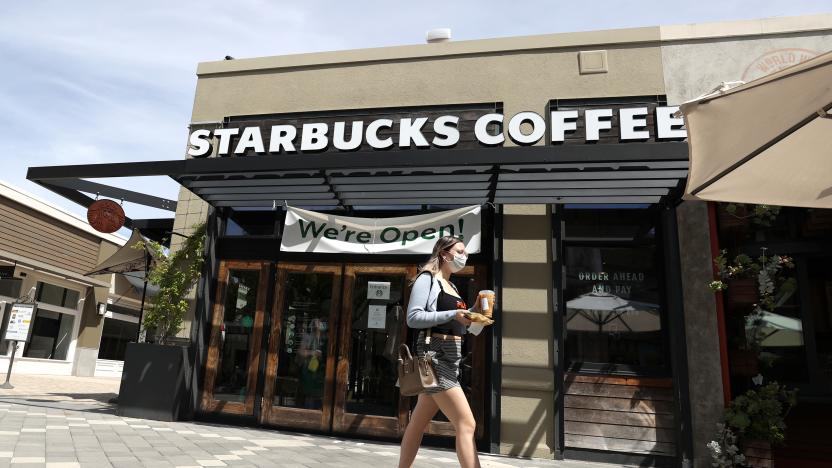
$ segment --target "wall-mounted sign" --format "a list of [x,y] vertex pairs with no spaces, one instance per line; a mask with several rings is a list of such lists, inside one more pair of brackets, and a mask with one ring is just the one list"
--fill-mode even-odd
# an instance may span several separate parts
[[456,236],[463,241],[469,254],[479,253],[481,241],[481,206],[472,206],[453,210],[414,216],[387,218],[369,218],[349,217],[322,213],[290,207],[287,211],[280,251],[298,252],[338,253],[430,254],[437,239],[446,235]]
[[9,315],[9,319],[4,339],[12,341],[22,341],[24,342],[28,340],[30,326],[35,306],[34,304],[18,303],[12,304],[12,309]]
[[368,281],[368,287],[367,298],[373,300],[371,299],[382,300],[389,300],[390,296],[390,282],[382,282]]
[[[518,145],[535,145],[548,135],[549,143],[560,144],[574,134],[580,134],[584,143],[595,143],[614,132],[621,142],[633,141],[682,139],[686,137],[682,118],[673,117],[679,106],[649,106],[638,104],[630,107],[610,106],[588,110],[556,109],[545,115],[532,111],[525,111],[509,116],[493,111],[472,116],[461,113],[433,113],[413,111],[405,116],[399,114],[346,117],[324,120],[307,119],[298,124],[298,118],[272,119],[263,118],[257,125],[226,126],[214,129],[200,128],[190,133],[188,154],[193,157],[205,157],[215,154],[219,157],[253,155],[311,153],[330,151],[347,152],[364,149],[371,150],[444,148],[456,147],[463,137],[471,134],[480,147],[503,146],[506,136]],[[463,132],[462,122],[467,122]]]
[[110,233],[117,231],[124,226],[125,218],[125,214],[122,207],[117,203],[111,200],[103,199],[94,201],[88,208],[87,218],[90,225],[99,232]]

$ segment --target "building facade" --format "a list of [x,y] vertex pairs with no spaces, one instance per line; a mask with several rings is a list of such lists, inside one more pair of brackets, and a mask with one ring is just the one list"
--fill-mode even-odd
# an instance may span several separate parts
[[[61,177],[168,175],[182,185],[172,229],[187,236],[200,222],[208,222],[207,262],[184,333],[191,339],[195,362],[192,399],[195,417],[346,435],[396,439],[403,433],[413,401],[395,390],[395,356],[386,349],[410,336],[400,313],[407,304],[408,282],[425,256],[281,250],[289,205],[325,213],[377,219],[431,213],[465,205],[482,205],[482,248],[457,276],[456,284],[468,299],[484,288],[497,291],[496,323],[486,333],[466,339],[462,381],[478,422],[477,441],[480,450],[519,456],[570,458],[666,466],[710,466],[707,448],[732,390],[747,385],[732,378],[722,302],[707,286],[714,276],[712,258],[732,241],[722,237],[717,205],[681,200],[687,168],[686,136],[673,107],[726,81],[748,80],[832,48],[832,15],[728,23],[644,28],[454,42],[200,63],[186,160],[100,167]],[[440,414],[429,428],[430,442],[447,443],[454,432]],[[822,378],[826,368],[815,364],[808,372],[822,402],[831,395]],[[41,167],[28,177],[46,186],[59,175]],[[379,282],[387,284],[387,295],[376,302],[366,294]],[[806,348],[817,364],[826,355],[823,347]],[[371,310],[382,311],[384,326],[372,326]]]
[[[96,232],[87,222],[68,212],[59,209],[9,184],[0,183],[0,208],[4,222],[0,232],[0,267],[2,271],[0,297],[3,307],[3,336],[12,304],[24,298],[37,304],[27,342],[19,342],[13,369],[15,373],[27,373],[89,376],[96,375],[120,375],[124,343],[136,338],[139,306],[135,290],[125,280],[109,274],[89,276],[88,272],[124,244],[124,237]],[[0,346],[0,365],[6,370],[12,349],[11,342],[4,340]],[[132,327],[132,336],[125,336],[123,329]],[[98,304],[106,304],[106,311],[101,315]]]

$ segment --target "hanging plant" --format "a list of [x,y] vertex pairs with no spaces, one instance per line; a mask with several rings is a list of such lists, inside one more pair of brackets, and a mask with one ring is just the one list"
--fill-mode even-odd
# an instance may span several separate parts
[[[206,229],[205,222],[192,226],[192,233],[175,253],[167,254],[163,246],[156,241],[147,241],[146,245],[154,251],[157,261],[149,271],[147,278],[148,282],[159,287],[159,291],[145,314],[142,325],[147,329],[155,329],[160,344],[166,344],[169,338],[174,336],[181,331],[184,318],[189,306],[186,296],[201,274],[204,258],[204,245]],[[145,243],[137,243],[136,248],[144,248]]]
[[764,310],[772,311],[792,293],[796,290],[796,278],[784,275],[784,270],[790,270],[795,267],[792,258],[788,256],[775,255],[767,256],[763,247],[763,253],[755,259],[745,254],[739,254],[732,259],[728,258],[726,250],[722,250],[714,260],[719,277],[708,285],[715,292],[727,290],[731,279],[750,278],[756,280],[759,297],[757,305]]
[[749,219],[754,223],[760,226],[769,227],[773,224],[780,212],[781,207],[779,206],[760,204],[740,204],[730,203],[725,206],[725,211],[730,215],[738,219],[744,220]]

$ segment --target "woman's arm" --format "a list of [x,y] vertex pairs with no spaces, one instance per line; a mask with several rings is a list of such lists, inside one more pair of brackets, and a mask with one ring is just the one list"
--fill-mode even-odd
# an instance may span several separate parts
[[444,311],[429,311],[425,310],[428,299],[433,278],[428,274],[421,274],[414,283],[411,290],[407,315],[407,325],[412,328],[428,328],[448,322],[454,318],[457,312],[456,310]]

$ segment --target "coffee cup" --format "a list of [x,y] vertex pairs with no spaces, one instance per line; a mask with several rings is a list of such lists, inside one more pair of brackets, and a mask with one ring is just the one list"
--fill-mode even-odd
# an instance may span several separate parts
[[484,315],[490,318],[491,317],[494,309],[495,295],[494,291],[490,290],[482,290],[478,292],[477,303],[477,309]]

